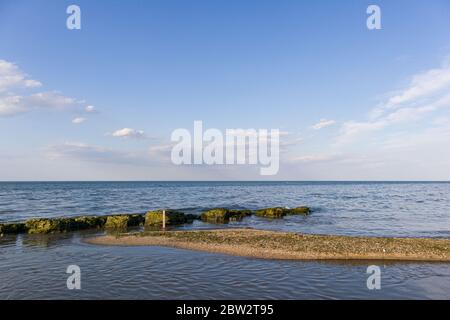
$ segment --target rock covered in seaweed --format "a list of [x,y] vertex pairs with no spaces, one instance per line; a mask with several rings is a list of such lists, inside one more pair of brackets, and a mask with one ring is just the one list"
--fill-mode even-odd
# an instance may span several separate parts
[[282,218],[285,214],[285,209],[280,207],[276,207],[274,208],[269,208],[258,210],[255,213],[256,217],[257,216],[272,218]]
[[288,209],[288,212],[285,214],[288,215],[308,215],[311,213],[311,209],[309,207],[303,206],[299,206],[301,207],[291,208],[293,209]]
[[144,218],[142,215],[138,214],[133,214],[129,215],[117,215],[107,216],[105,224],[105,228],[112,229],[126,229],[127,227],[138,226],[142,225],[144,222]]
[[22,233],[26,231],[25,223],[9,223],[5,224],[0,224],[0,235],[5,234],[13,234]]
[[87,216],[79,216],[81,217],[57,218],[52,219],[48,218],[43,218],[33,219],[26,221],[25,226],[25,230],[32,234],[42,234],[60,232],[65,232],[88,229],[101,228],[104,226],[107,218],[105,217]]
[[287,215],[307,215],[311,212],[310,208],[302,206],[303,207],[290,208],[276,207],[272,208],[268,208],[257,210],[255,214],[257,216],[271,218],[281,218]]
[[204,221],[214,223],[223,223],[227,220],[229,219],[228,212],[228,210],[223,208],[215,208],[217,209],[212,209],[202,213],[200,218]]
[[211,223],[227,223],[230,221],[238,221],[242,220],[246,216],[252,215],[252,210],[241,210],[233,209],[219,208],[215,208],[202,213],[201,218],[203,221]]
[[253,211],[244,209],[245,210],[235,209],[230,209],[229,212],[229,220],[232,221],[241,221],[244,217],[252,215]]
[[[145,216],[140,214],[125,214],[106,216],[85,216],[62,218],[40,218],[28,220],[24,223],[12,223],[0,224],[0,234],[15,234],[24,232],[41,234],[103,228],[110,229],[125,229],[128,227],[145,225],[146,226],[162,226],[163,210],[148,211]],[[216,208],[203,212],[200,216],[192,214],[186,215],[182,212],[170,209],[166,210],[166,225],[177,225],[185,223],[191,223],[195,220],[201,219],[206,222],[213,223],[227,223],[231,221],[240,221],[245,217],[254,213],[258,216],[270,218],[281,218],[287,215],[308,215],[311,210],[307,207],[285,208],[279,207],[261,209],[255,212],[248,210],[242,210],[222,208]]]
[[[170,210],[165,210],[165,225],[176,225],[185,223],[193,220],[193,217],[190,216],[191,220],[183,214],[185,213],[175,210],[168,209]],[[158,226],[163,224],[163,210],[156,210],[154,211],[150,211],[145,214],[145,226]]]
[[96,229],[105,227],[110,228],[123,228],[123,227],[140,225],[143,221],[143,216],[135,214],[137,215],[98,216],[85,216],[65,218],[46,218],[32,219],[25,222],[25,230],[32,234],[43,234],[59,232],[66,232],[89,229]]
[[52,219],[42,218],[39,218],[35,219],[31,219],[27,221],[26,221],[25,225],[28,231],[28,233],[33,234],[42,234],[65,231],[64,230],[64,226],[63,219]]
[[73,218],[74,222],[74,227],[75,225],[78,230],[84,229],[88,229],[103,228],[106,222],[107,218],[106,216],[79,216],[81,217],[77,217]]

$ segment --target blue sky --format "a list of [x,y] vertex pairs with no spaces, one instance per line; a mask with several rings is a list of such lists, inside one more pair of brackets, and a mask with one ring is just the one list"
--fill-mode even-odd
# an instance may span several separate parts
[[[233,1],[216,0],[174,1],[40,1],[0,0],[0,180],[256,180],[269,178],[259,176],[257,168],[246,166],[173,166],[168,157],[171,132],[179,127],[192,130],[193,120],[202,120],[206,128],[278,128],[284,132],[279,174],[269,179],[280,180],[450,180],[450,65],[450,2],[443,0],[421,1]],[[76,3],[81,9],[82,30],[67,30],[66,25],[66,7]],[[382,13],[382,30],[368,30],[366,9],[369,4],[379,5]]]

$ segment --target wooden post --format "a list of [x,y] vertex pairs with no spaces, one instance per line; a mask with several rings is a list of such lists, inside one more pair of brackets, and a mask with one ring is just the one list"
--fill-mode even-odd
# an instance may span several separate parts
[[165,209],[164,211],[163,209],[163,222],[162,220],[163,224],[163,229],[165,229],[166,219]]

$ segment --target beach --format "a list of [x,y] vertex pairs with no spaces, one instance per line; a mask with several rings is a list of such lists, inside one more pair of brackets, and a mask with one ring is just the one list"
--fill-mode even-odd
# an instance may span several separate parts
[[236,229],[207,230],[193,231],[155,231],[133,234],[111,235],[89,238],[85,240],[88,244],[126,246],[163,246],[255,258],[289,260],[387,260],[410,261],[437,261],[446,262],[450,261],[450,240],[446,239],[368,237],[358,237],[302,234],[249,229]]

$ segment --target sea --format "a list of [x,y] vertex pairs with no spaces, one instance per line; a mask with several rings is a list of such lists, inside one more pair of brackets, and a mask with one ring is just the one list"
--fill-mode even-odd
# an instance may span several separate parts
[[[6,235],[0,238],[0,299],[289,299],[450,299],[450,263],[363,261],[311,261],[267,260],[161,247],[122,247],[89,245],[82,240],[98,234],[102,231],[90,231],[44,235]],[[208,209],[219,207],[242,209],[256,209],[279,206],[285,207],[308,206],[313,210],[309,216],[293,216],[272,220],[253,216],[224,225],[214,225],[199,221],[177,228],[181,230],[240,227],[313,234],[366,236],[450,238],[450,183],[446,182],[315,182],[0,182],[0,223],[21,221],[39,217],[63,217],[85,215],[103,215],[125,213],[142,213],[154,209],[177,209],[187,213],[199,214]],[[74,265],[80,268],[81,290],[70,290],[67,285],[68,267]],[[367,284],[374,266],[380,270],[380,285],[378,289]]]

